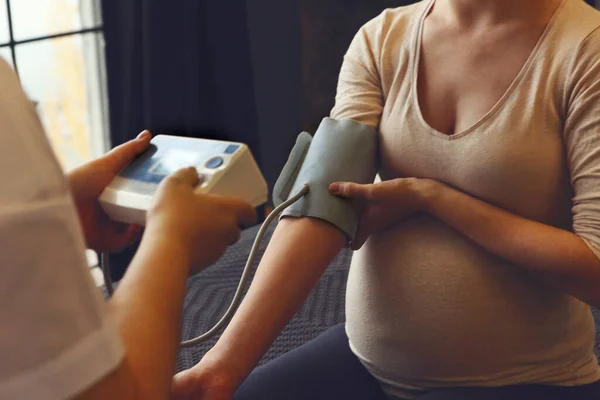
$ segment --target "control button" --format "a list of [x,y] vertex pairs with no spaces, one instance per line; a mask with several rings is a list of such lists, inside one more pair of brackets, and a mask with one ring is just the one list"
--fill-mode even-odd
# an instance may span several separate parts
[[223,164],[224,160],[222,157],[216,157],[212,158],[205,163],[205,167],[211,169],[215,169],[219,167]]
[[226,149],[224,153],[227,154],[234,154],[236,150],[241,146],[237,145],[229,145]]

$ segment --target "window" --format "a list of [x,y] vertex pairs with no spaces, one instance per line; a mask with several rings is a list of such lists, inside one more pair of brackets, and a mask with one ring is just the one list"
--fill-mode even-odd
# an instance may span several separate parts
[[11,63],[28,95],[37,105],[37,110],[56,153],[64,169],[68,170],[104,153],[108,146],[108,110],[106,102],[106,92],[102,26],[99,0],[0,0],[0,56]]

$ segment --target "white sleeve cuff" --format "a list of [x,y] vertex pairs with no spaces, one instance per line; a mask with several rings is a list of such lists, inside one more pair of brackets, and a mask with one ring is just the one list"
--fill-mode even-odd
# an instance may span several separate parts
[[[0,399],[11,399],[16,400],[35,399],[62,400],[70,398],[78,394],[92,386],[118,367],[124,357],[124,349],[116,327],[111,318],[107,316],[101,329],[89,335],[61,355],[40,365],[36,368],[14,376],[0,382]],[[38,334],[43,335],[43,331]]]

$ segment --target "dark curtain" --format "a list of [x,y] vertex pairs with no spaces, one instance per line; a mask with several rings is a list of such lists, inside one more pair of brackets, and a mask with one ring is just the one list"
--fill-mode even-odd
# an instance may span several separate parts
[[123,0],[103,2],[103,14],[105,29],[108,86],[112,144],[116,145],[135,136],[140,131],[147,128],[159,132],[198,137],[215,136],[221,139],[245,141],[255,153],[259,151],[254,101],[245,0],[231,0],[225,3],[206,0]]
[[[110,118],[110,139],[113,146],[135,137],[142,129],[149,129],[155,133],[160,133],[238,141],[248,144],[256,159],[260,159],[260,147],[255,106],[245,0],[231,0],[224,2],[205,0],[107,0],[102,2],[106,50],[107,78]],[[110,258],[118,280],[133,253],[133,248]]]

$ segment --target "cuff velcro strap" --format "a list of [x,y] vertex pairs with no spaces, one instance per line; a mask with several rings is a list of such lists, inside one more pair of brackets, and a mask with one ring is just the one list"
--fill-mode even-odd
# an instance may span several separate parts
[[310,190],[305,196],[282,212],[281,217],[291,216],[296,217],[307,216],[321,219],[329,222],[345,233],[349,240],[353,240],[358,226],[359,212],[356,202],[333,195],[329,191],[329,185],[336,181],[345,181],[366,184],[374,182],[377,166],[377,135],[375,127],[348,120],[339,120],[324,118],[313,138],[305,132],[300,134],[280,177],[274,188],[274,201],[276,205],[286,200],[291,193],[295,193],[307,184]]

